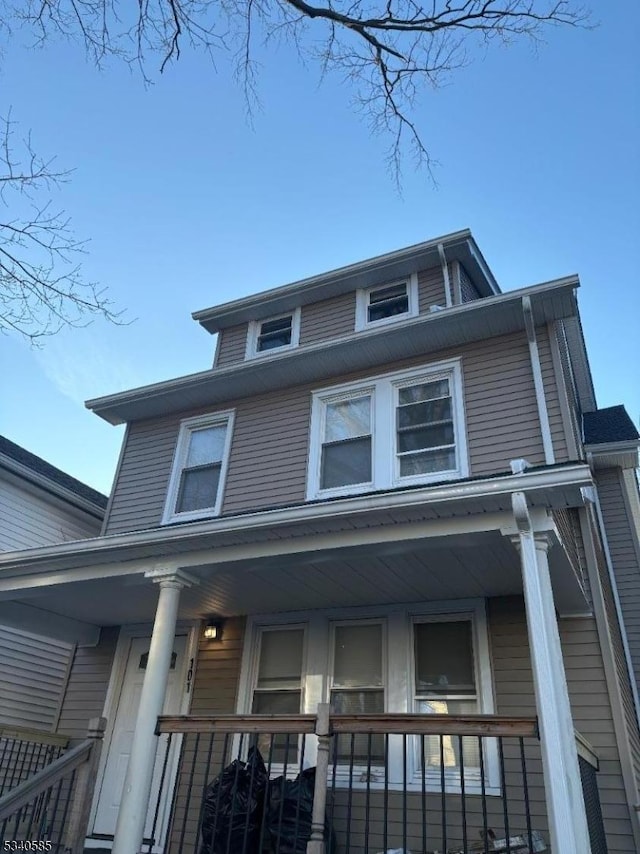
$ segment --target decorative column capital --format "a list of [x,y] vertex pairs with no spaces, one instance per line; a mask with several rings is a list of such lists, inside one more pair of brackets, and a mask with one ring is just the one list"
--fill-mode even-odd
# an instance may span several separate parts
[[158,566],[144,572],[144,576],[153,582],[159,584],[161,588],[169,587],[180,590],[186,588],[199,584],[199,580],[182,569],[170,566]]

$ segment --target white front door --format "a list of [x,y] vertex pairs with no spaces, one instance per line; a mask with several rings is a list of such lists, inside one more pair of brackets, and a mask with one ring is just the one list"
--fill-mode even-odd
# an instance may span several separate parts
[[[131,747],[151,640],[147,638],[131,638],[126,666],[117,702],[110,743],[106,745],[107,755],[99,788],[99,795],[92,835],[111,838],[115,832],[117,818]],[[182,681],[183,666],[187,640],[184,635],[175,638],[163,714],[179,714],[184,688]],[[154,850],[160,849],[166,829],[172,784],[177,760],[177,746],[175,738],[168,760],[163,793],[154,834]],[[166,736],[162,736],[159,741],[153,777],[151,795],[144,835],[146,839],[151,837],[166,748]]]

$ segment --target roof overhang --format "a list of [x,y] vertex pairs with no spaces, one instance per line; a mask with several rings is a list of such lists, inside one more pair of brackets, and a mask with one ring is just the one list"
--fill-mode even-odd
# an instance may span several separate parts
[[425,523],[476,515],[478,530],[486,530],[492,515],[511,514],[511,496],[513,492],[524,492],[533,511],[582,505],[583,489],[593,485],[591,471],[586,464],[562,464],[532,468],[516,474],[507,473],[489,477],[303,504],[130,533],[99,537],[56,545],[0,554],[0,595],[34,586],[62,584],[96,578],[143,573],[156,564],[186,567],[245,559],[251,554],[290,553],[323,547],[330,548],[338,531],[350,531],[354,542],[388,526],[389,534],[381,535],[383,539],[398,536],[398,520],[406,522],[407,530],[402,532],[402,538],[428,536],[415,524],[416,518]]
[[580,283],[576,275],[550,282],[453,306],[434,313],[420,315],[384,329],[367,330],[332,340],[330,348],[326,342],[304,346],[258,360],[249,360],[237,365],[214,369],[124,392],[87,401],[85,405],[110,423],[115,424],[222,404],[227,401],[310,382],[323,381],[331,377],[388,364],[392,362],[523,330],[526,326],[521,300],[526,296],[530,297],[534,324],[543,325],[578,314],[575,292]]
[[585,451],[588,459],[594,469],[617,467],[624,469],[636,469],[640,463],[639,456],[640,440],[628,440],[618,442],[591,444],[585,445]]
[[103,520],[105,513],[105,507],[71,490],[5,454],[0,453],[0,469],[6,477],[22,488],[26,488],[32,493],[60,503],[68,510],[72,508],[90,515],[98,520]]
[[438,246],[443,248],[447,261],[457,260],[462,263],[481,296],[489,296],[501,293],[497,283],[469,230],[460,231],[411,246],[251,296],[194,312],[192,317],[212,334],[230,326],[292,310],[299,306],[342,295],[359,288],[373,287],[424,269],[440,266],[441,262]]

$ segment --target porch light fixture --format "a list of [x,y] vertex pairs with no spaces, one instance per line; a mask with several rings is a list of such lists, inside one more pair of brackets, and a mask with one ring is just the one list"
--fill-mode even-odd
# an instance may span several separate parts
[[206,623],[203,634],[204,638],[208,640],[221,640],[222,636],[222,623],[218,620],[210,620]]

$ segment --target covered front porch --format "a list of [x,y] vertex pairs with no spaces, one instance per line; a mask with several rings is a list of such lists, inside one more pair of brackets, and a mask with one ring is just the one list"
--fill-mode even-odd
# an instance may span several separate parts
[[[332,502],[331,512],[245,517],[167,528],[163,540],[148,532],[101,539],[88,548],[63,548],[0,574],[0,592],[24,622],[39,612],[52,634],[74,634],[84,643],[60,721],[77,716],[82,682],[80,663],[110,659],[100,706],[108,720],[93,807],[89,816],[87,844],[129,854],[141,850],[193,852],[200,831],[203,789],[234,757],[245,761],[252,742],[259,746],[270,777],[294,778],[306,768],[319,767],[325,737],[326,772],[315,774],[326,790],[326,807],[320,810],[332,826],[337,850],[374,852],[400,847],[413,851],[497,851],[496,839],[520,854],[512,837],[521,836],[532,851],[538,837],[555,854],[584,854],[590,847],[566,676],[567,640],[561,648],[556,610],[577,624],[590,611],[584,567],[575,539],[574,508],[581,507],[588,474],[557,467],[536,478],[527,472],[453,488],[408,491],[391,506],[371,498]],[[469,624],[474,672],[458,693],[416,683],[417,635],[429,649],[430,627],[443,622]],[[336,631],[364,626],[381,626],[381,683],[342,685],[336,679]],[[284,630],[303,632],[304,663],[297,686],[261,685],[258,637]],[[296,694],[299,713],[266,719],[253,716],[272,697]],[[356,714],[333,715],[323,732],[318,717],[326,703],[361,704]],[[218,639],[204,639],[201,628],[212,617],[222,627]]]

